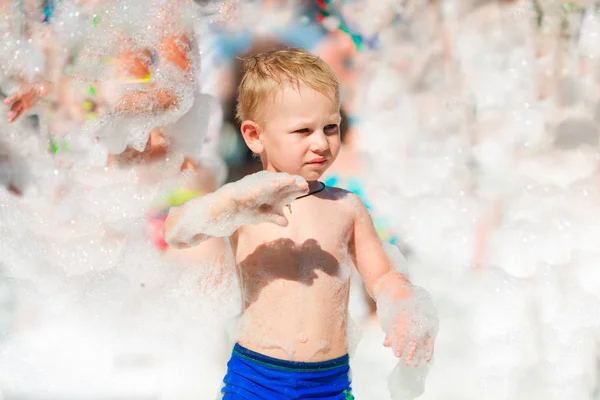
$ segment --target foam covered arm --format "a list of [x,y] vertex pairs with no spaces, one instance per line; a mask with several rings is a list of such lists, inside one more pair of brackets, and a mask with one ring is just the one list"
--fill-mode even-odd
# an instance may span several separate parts
[[286,226],[288,222],[283,211],[284,206],[308,191],[308,184],[303,178],[281,173],[262,171],[245,177],[239,181],[225,185],[215,192],[202,197],[193,199],[178,208],[171,210],[164,225],[164,236],[167,243],[172,247],[179,248],[194,246],[209,237],[224,237],[231,236],[236,230],[244,225],[270,223]]
[[361,201],[355,205],[358,211],[355,219],[351,251],[357,269],[360,273],[369,291],[376,301],[377,305],[377,312],[383,329],[386,333],[386,339],[384,345],[392,348],[397,357],[405,356],[407,365],[414,363],[418,364],[420,360],[430,361],[432,355],[434,342],[438,327],[437,313],[429,295],[424,289],[411,285],[402,271],[405,261],[399,250],[395,247],[384,248],[378,237],[369,214]]
[[231,235],[237,227],[233,228],[230,222],[234,208],[234,202],[232,198],[230,185],[226,185],[216,192],[192,199],[181,206],[172,208],[169,212],[163,230],[165,240],[169,246],[180,249],[195,246],[212,236],[223,237]]

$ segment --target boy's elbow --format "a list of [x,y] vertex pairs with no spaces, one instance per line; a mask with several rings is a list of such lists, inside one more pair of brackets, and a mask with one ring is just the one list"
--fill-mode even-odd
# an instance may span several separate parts
[[181,233],[177,231],[181,231],[181,227],[178,227],[178,224],[181,218],[181,214],[182,210],[179,208],[171,209],[164,223],[163,228],[163,236],[166,243],[172,248],[182,249],[183,248],[189,247],[185,241],[181,239]]
[[208,239],[208,236],[200,234],[195,235],[189,240],[184,240],[175,236],[168,236],[165,232],[165,241],[169,247],[176,249],[184,249],[196,246]]
[[178,208],[172,208],[169,212],[164,222],[163,229],[163,233],[165,240],[170,237],[172,237],[178,223],[181,217],[181,210]]
[[165,241],[170,248],[181,249],[183,249],[189,247],[185,241],[181,240],[174,235],[172,230],[167,229],[165,225],[165,227],[163,230],[163,236]]
[[169,247],[177,249],[183,249],[195,246],[207,239],[208,237],[203,234],[198,234],[194,235],[190,238],[185,237],[187,236],[179,223],[181,210],[176,208],[175,210],[171,211],[165,221],[163,228],[163,236],[165,241]]

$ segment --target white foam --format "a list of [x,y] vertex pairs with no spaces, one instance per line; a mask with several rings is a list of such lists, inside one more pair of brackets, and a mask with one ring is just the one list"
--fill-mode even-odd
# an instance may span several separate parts
[[182,213],[176,225],[166,236],[167,242],[177,247],[184,245],[188,246],[195,245],[209,236],[222,237],[230,236],[240,227],[247,224],[257,224],[267,222],[278,222],[283,216],[283,208],[294,199],[307,192],[308,188],[306,181],[300,177],[287,174],[262,171],[245,177],[234,183],[227,184],[216,192],[193,200],[181,207]]
[[[2,117],[1,127],[3,139],[9,143],[7,164],[2,164],[7,178],[23,181],[23,197],[16,197],[0,187],[0,331],[0,393],[8,398],[161,398],[182,399],[211,397],[218,392],[229,350],[224,330],[224,320],[236,314],[240,306],[238,288],[229,259],[208,253],[191,261],[164,255],[150,245],[145,213],[161,191],[178,179],[184,156],[200,154],[204,136],[190,128],[165,132],[167,143],[177,135],[184,135],[161,160],[143,164],[135,163],[105,167],[108,153],[120,153],[128,147],[144,151],[151,127],[176,123],[186,112],[188,120],[219,118],[221,111],[212,106],[191,108],[195,94],[194,77],[163,64],[151,72],[157,88],[172,90],[178,99],[175,109],[163,112],[147,105],[150,112],[142,118],[115,113],[102,115],[82,128],[81,121],[71,120],[62,108],[49,119],[41,113],[41,133],[21,122],[7,127]],[[121,83],[111,86],[114,71],[99,60],[116,56],[122,49],[116,46],[117,32],[129,34],[134,43],[133,48],[156,46],[162,36],[148,27],[161,25],[147,1],[113,1],[78,4],[59,1],[51,25],[52,37],[67,56],[76,46],[81,52],[71,83],[73,88],[87,90],[89,82],[101,81],[95,89],[115,88],[113,95],[119,95],[141,87]],[[169,15],[173,34],[191,32],[197,9],[188,2],[180,2]],[[60,144],[56,155],[49,154],[48,125]],[[96,28],[91,21],[94,14],[100,17]],[[28,171],[27,180],[19,178]],[[2,89],[7,88],[1,75]],[[1,106],[3,116],[8,110]]]
[[[593,127],[596,79],[580,80],[581,55],[593,71],[597,17],[587,11],[579,34],[561,55],[533,44],[552,40],[551,33],[532,34],[520,6],[494,4],[461,20],[475,2],[443,1],[444,13],[454,19],[446,37],[428,37],[409,23],[425,13],[403,19],[416,49],[399,42],[402,35],[387,31],[380,51],[366,50],[364,59],[369,59],[358,92],[362,120],[360,141],[370,155],[368,188],[383,192],[376,207],[383,207],[411,252],[405,265],[412,281],[431,292],[440,315],[435,367],[404,368],[401,359],[388,382],[395,398],[448,399],[593,399],[598,393],[597,305],[599,300],[597,149],[579,147],[581,139],[595,141],[593,128],[580,138],[575,119]],[[0,363],[0,397],[86,398],[92,395],[112,397],[213,398],[223,374],[228,344],[222,342],[220,315],[234,315],[240,308],[235,278],[229,274],[222,286],[215,285],[214,262],[182,266],[146,246],[141,211],[177,172],[181,154],[162,164],[103,171],[107,148],[117,154],[129,146],[142,150],[152,126],[185,127],[166,130],[166,136],[178,149],[191,148],[196,155],[210,114],[219,118],[214,106],[193,105],[195,84],[184,74],[163,67],[153,72],[159,87],[173,90],[180,106],[177,110],[155,110],[149,101],[144,119],[113,112],[82,130],[61,120],[60,136],[68,139],[72,152],[50,158],[46,139],[25,126],[25,135],[0,125],[10,155],[1,175],[12,179],[29,176],[21,199],[0,190],[0,262],[3,272],[0,291],[0,335],[4,334]],[[112,71],[100,68],[98,58],[116,56],[116,32],[127,32],[138,46],[155,46],[161,24],[144,1],[105,1],[77,10],[74,1],[57,2],[54,27],[60,48],[70,49],[84,41],[79,84],[99,75],[115,97],[141,87],[110,81]],[[369,327],[353,358],[354,389],[359,398],[378,399],[388,397],[384,377],[396,362],[378,330]],[[33,77],[43,62],[38,48],[20,41],[24,19],[0,17],[3,40],[0,50],[0,86],[6,93],[15,89],[15,73]],[[195,26],[197,38],[205,38],[215,25],[237,24],[240,29],[256,24],[258,6],[250,13],[222,8],[222,2],[213,2],[201,11],[207,19],[197,19],[186,5],[171,12],[175,27]],[[266,191],[252,196],[254,203],[237,216],[228,217],[211,226],[206,207],[193,208],[181,229],[225,236],[241,224],[270,220],[248,211],[265,202],[280,211],[288,199],[270,200]],[[437,60],[418,89],[439,100],[422,105],[407,71],[417,70],[413,55],[435,54],[440,41],[448,44],[450,80]],[[484,271],[471,270],[476,221],[499,199],[501,205],[496,226],[491,229]],[[372,19],[357,11],[371,7],[367,1],[341,7],[351,26],[369,37],[392,4],[384,1],[369,10]],[[557,94],[538,91],[538,74],[555,74],[555,58],[572,81]],[[415,299],[399,304],[382,300],[381,320],[389,325],[398,311],[421,307]],[[266,175],[255,175],[230,194],[248,200],[247,187],[274,181]],[[94,28],[89,19],[94,6],[109,26]],[[425,321],[411,325],[411,334],[419,336],[429,325]],[[582,108],[572,115],[554,107],[560,104]],[[401,71],[394,62],[405,55],[411,66]],[[351,324],[348,334],[353,346],[355,335]],[[539,49],[546,58],[535,59]]]

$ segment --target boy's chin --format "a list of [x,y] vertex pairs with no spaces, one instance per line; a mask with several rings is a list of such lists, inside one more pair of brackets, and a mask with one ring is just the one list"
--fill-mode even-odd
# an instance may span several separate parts
[[306,181],[315,181],[320,179],[323,175],[325,171],[325,169],[317,171],[302,171],[301,175],[300,173],[299,175],[303,177]]
[[328,165],[316,168],[310,167],[306,168],[294,169],[287,170],[283,168],[277,171],[287,173],[291,175],[300,176],[307,181],[314,181],[320,179],[324,174],[328,168]]

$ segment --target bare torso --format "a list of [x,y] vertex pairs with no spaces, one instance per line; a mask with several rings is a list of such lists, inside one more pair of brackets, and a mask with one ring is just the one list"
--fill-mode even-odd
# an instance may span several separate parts
[[354,220],[353,208],[346,192],[336,188],[327,188],[320,193],[296,200],[284,212],[290,223],[286,228],[268,223],[242,226],[231,239],[236,258],[244,302],[244,310],[238,342],[243,346],[271,357],[297,361],[322,361],[339,357],[347,353],[347,340],[346,333],[348,294],[351,263],[348,256],[348,245],[351,239]]

